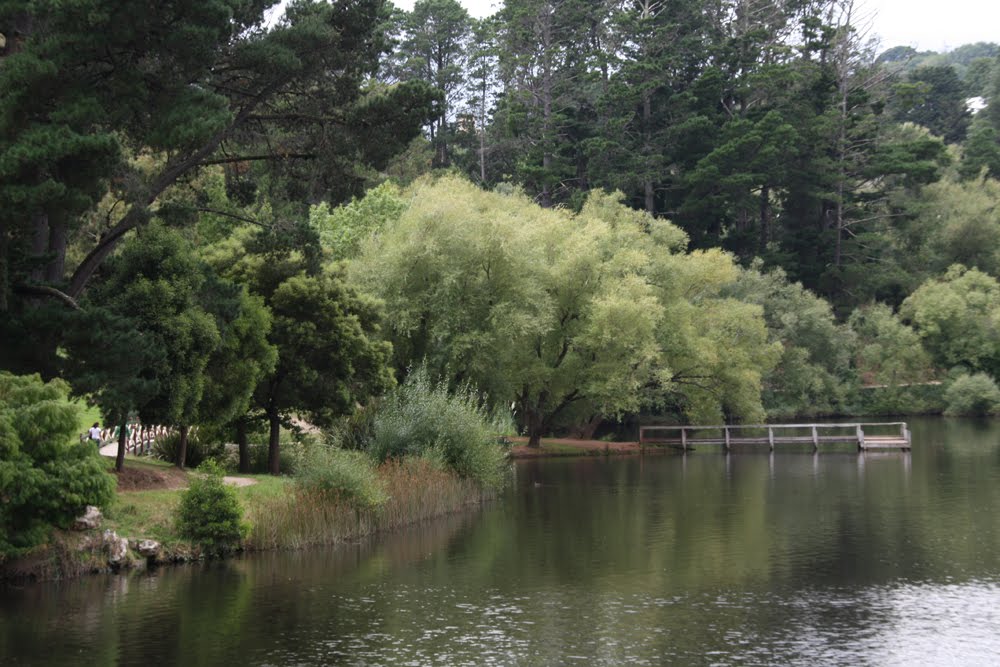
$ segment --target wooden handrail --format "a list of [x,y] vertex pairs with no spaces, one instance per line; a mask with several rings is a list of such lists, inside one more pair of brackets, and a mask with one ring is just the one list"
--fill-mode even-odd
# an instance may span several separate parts
[[[772,452],[776,444],[812,444],[814,450],[818,450],[821,443],[856,442],[860,450],[876,448],[894,448],[909,449],[911,445],[911,435],[906,422],[855,422],[851,423],[769,424],[699,425],[641,426],[639,430],[639,447],[654,441],[669,444],[680,444],[685,451],[693,444],[720,444],[727,452],[735,445],[750,445],[767,444]],[[865,428],[887,428],[898,427],[900,435],[882,434],[865,434]],[[796,430],[807,430],[808,434],[775,435],[775,431]],[[705,437],[690,437],[692,432],[714,431],[718,434]],[[748,430],[766,431],[766,438],[763,434],[739,435],[741,431]],[[649,432],[661,432],[661,437],[646,439]],[[849,430],[849,433],[829,433],[838,430]],[[662,432],[678,435],[670,437]]]

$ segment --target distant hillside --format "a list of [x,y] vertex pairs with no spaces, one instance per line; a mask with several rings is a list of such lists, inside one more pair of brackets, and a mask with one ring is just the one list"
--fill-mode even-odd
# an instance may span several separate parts
[[883,64],[894,64],[900,67],[904,74],[922,67],[937,66],[952,66],[966,85],[969,97],[985,96],[985,91],[995,62],[1000,54],[1000,45],[989,42],[978,42],[961,46],[947,52],[920,51],[908,46],[896,46],[885,51],[878,57],[877,62]]

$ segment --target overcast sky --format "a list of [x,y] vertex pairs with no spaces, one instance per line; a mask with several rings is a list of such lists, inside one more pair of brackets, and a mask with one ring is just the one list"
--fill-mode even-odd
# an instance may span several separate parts
[[[965,44],[979,41],[1000,42],[1000,0],[861,0],[863,11],[874,12],[873,31],[879,35],[884,48],[900,45],[910,45],[922,50],[944,51]],[[480,17],[493,13],[500,4],[500,0],[459,0],[473,16]],[[412,8],[413,0],[393,0],[395,5],[408,9]]]

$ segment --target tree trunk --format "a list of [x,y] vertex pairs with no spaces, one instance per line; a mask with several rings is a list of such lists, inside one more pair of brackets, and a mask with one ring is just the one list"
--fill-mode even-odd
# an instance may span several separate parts
[[247,424],[242,418],[236,421],[236,437],[239,454],[239,472],[245,474],[250,472],[250,467],[247,436]]
[[31,245],[30,247],[32,260],[36,264],[32,267],[30,275],[32,280],[36,282],[41,282],[45,274],[45,265],[42,260],[48,251],[50,233],[48,215],[44,212],[36,215],[33,219],[33,229]]
[[577,433],[579,438],[583,440],[592,440],[597,429],[603,422],[603,415],[595,415],[590,418],[578,426]]
[[479,161],[481,185],[485,185],[486,180],[485,157],[485,138],[487,127],[487,109],[486,105],[487,93],[487,88],[486,75],[484,74],[480,95],[479,126],[478,130],[479,138]]
[[536,449],[540,448],[540,444],[541,434],[540,430],[535,430],[529,429],[529,436],[528,447],[531,448]]
[[647,90],[643,96],[643,126],[644,140],[643,153],[645,158],[643,168],[644,173],[643,178],[645,211],[651,216],[655,215],[655,207],[654,188],[649,164],[650,154],[652,150],[651,141],[651,126],[652,122],[651,99],[651,91]]
[[269,473],[273,475],[280,475],[280,417],[275,411],[268,414],[270,430],[269,435],[269,444],[268,461]]
[[760,207],[760,223],[759,252],[764,252],[771,240],[771,218],[770,191],[768,186],[764,186],[761,190],[759,203]]
[[65,271],[65,259],[67,247],[67,226],[64,219],[49,220],[49,251],[54,255],[46,268],[45,280],[49,283],[58,283],[63,280]]
[[526,408],[525,411],[526,423],[529,439],[528,448],[540,448],[540,442],[544,429],[544,420],[540,412],[534,409]]
[[8,293],[10,289],[8,256],[9,248],[9,239],[7,227],[6,223],[0,223],[0,312],[5,312],[9,309],[8,297]]
[[178,446],[176,454],[175,465],[179,468],[183,469],[185,466],[188,441],[189,426],[185,425],[179,426],[179,435]]
[[121,472],[124,468],[124,463],[127,441],[127,418],[124,418],[119,426],[118,443],[116,458],[115,468],[117,472]]
[[547,14],[542,25],[542,45],[544,49],[542,67],[543,71],[542,80],[543,126],[542,137],[543,163],[543,182],[540,205],[545,208],[550,208],[552,204],[552,197],[550,189],[550,173],[553,161],[552,148],[552,117],[553,91],[551,55],[552,41],[552,19],[551,14]]
[[446,140],[446,129],[444,116],[443,116],[438,125],[437,151],[437,158],[438,166],[445,169],[448,165],[448,148]]

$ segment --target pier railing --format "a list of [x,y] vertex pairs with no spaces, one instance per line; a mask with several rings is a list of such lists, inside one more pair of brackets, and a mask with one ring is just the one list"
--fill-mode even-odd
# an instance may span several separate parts
[[906,422],[858,423],[769,424],[692,426],[640,426],[639,445],[655,444],[679,446],[686,450],[698,445],[721,445],[725,450],[744,445],[767,445],[772,452],[776,445],[791,444],[811,444],[814,450],[818,450],[821,444],[836,443],[855,443],[859,450],[882,449],[896,449],[909,450],[911,446],[911,435]]

